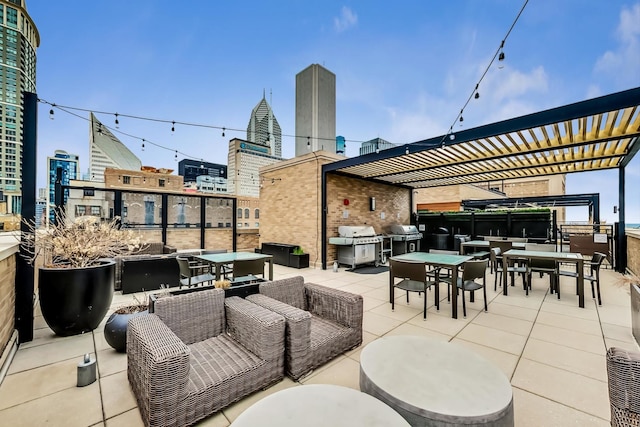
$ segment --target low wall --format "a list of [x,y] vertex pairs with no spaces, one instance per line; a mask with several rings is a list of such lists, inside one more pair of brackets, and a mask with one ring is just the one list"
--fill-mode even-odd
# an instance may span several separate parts
[[640,231],[632,231],[626,230],[627,242],[627,269],[633,272],[635,275],[640,276]]
[[17,334],[15,330],[15,291],[16,269],[16,260],[18,249],[17,243],[4,244],[0,241],[0,382],[2,382],[4,369],[11,361],[12,350],[16,345]]

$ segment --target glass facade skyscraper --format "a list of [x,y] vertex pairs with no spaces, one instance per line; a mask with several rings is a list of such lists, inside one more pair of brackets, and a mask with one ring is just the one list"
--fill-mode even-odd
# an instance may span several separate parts
[[[74,180],[79,178],[79,159],[78,155],[68,153],[62,150],[56,150],[54,156],[47,158],[48,174],[48,186],[46,210],[46,218],[53,224],[55,213],[54,207],[55,203],[55,186],[58,167],[62,170],[61,185],[69,185],[70,180]],[[65,192],[65,198],[68,197],[68,188]]]
[[282,134],[280,126],[265,98],[265,94],[263,92],[263,98],[252,111],[249,123],[247,129],[247,141],[263,145],[270,146],[272,156],[282,157]]
[[0,0],[0,189],[6,198],[8,213],[20,214],[21,210],[23,138],[22,128],[23,118],[23,91],[36,93],[36,51],[40,42],[40,37],[36,27],[26,10],[25,0]]

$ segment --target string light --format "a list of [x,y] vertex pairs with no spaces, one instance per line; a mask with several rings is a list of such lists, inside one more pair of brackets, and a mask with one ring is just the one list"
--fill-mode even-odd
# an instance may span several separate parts
[[175,121],[172,121],[172,126],[171,130],[172,134],[175,132]]
[[307,136],[307,147],[309,150],[311,146],[310,141],[310,136]]
[[514,20],[497,50],[495,51],[494,55],[476,84],[474,89],[469,96],[464,104],[457,117],[455,118],[448,131],[442,138],[441,147],[444,147],[444,140],[448,134],[451,140],[455,140],[455,136],[452,133],[454,126],[456,122],[462,122],[463,120],[462,114],[465,109],[472,98],[478,100],[480,96],[479,91],[479,86],[482,81],[497,58],[499,62],[505,60],[505,55],[503,49],[505,43],[528,3],[528,0],[525,0],[519,12]]
[[[64,105],[59,105],[39,98],[38,102],[51,106],[50,117],[55,108],[82,120],[88,121],[90,120],[74,112],[79,111],[94,114],[112,115],[115,116],[115,128],[105,127],[115,133],[137,140],[142,140],[141,136],[127,133],[119,130],[119,117],[126,117],[131,119],[149,121],[171,124],[174,130],[176,124],[188,127],[194,127],[214,129],[221,129],[223,138],[228,130],[235,132],[246,132],[246,129],[232,128],[196,123],[159,119],[134,115],[83,108]],[[171,147],[164,146],[145,138],[145,142],[155,147],[170,151],[178,151]],[[298,138],[302,138],[302,136],[287,134],[282,134],[281,137]],[[185,158],[198,159],[199,157],[180,152]],[[332,138],[316,137],[319,140],[336,141]],[[103,124],[98,123],[98,133],[102,134],[102,128]],[[350,142],[359,143],[366,142],[363,140],[349,140]],[[310,137],[307,135],[308,147],[310,147]],[[268,132],[268,139],[271,140],[271,136]]]
[[174,158],[176,162],[178,159],[178,152],[179,151],[175,150],[175,154]]
[[49,114],[49,118],[52,120],[54,120],[54,110],[52,109],[50,109]]
[[146,150],[145,149],[145,139],[142,139],[142,151]]

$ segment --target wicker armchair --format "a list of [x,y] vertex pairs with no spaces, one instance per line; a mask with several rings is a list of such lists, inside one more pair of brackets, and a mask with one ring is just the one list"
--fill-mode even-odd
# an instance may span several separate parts
[[628,351],[621,348],[611,347],[607,352],[606,358],[608,379],[609,398],[611,409],[611,426],[635,426],[640,425],[640,385],[637,380],[640,375],[640,353]]
[[310,283],[305,284],[302,276],[261,283],[259,287],[260,294],[249,295],[247,299],[284,316],[286,320],[285,367],[287,375],[296,380],[312,370],[348,350],[358,346],[362,343],[363,300],[362,296]]
[[223,289],[213,289],[159,299],[155,303],[155,313],[139,316],[129,322],[127,336],[128,378],[146,426],[189,426],[251,393],[281,380],[284,375],[284,337],[285,323],[283,317],[238,297],[225,298]]

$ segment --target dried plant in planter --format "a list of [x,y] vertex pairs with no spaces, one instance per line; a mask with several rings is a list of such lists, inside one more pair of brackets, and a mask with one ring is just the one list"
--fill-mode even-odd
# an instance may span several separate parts
[[215,288],[226,289],[227,289],[231,286],[231,282],[228,280],[215,280],[214,283]]
[[26,221],[28,231],[24,236],[21,244],[27,253],[29,261],[33,263],[39,256],[43,257],[44,266],[49,268],[82,267],[88,267],[100,264],[100,259],[111,258],[121,255],[138,252],[148,246],[141,242],[140,234],[133,230],[121,228],[120,218],[116,217],[109,221],[102,221],[98,218],[93,216],[81,216],[72,221],[67,221],[66,215],[62,214],[57,216],[56,224],[45,228],[39,229],[35,227],[35,223]]

